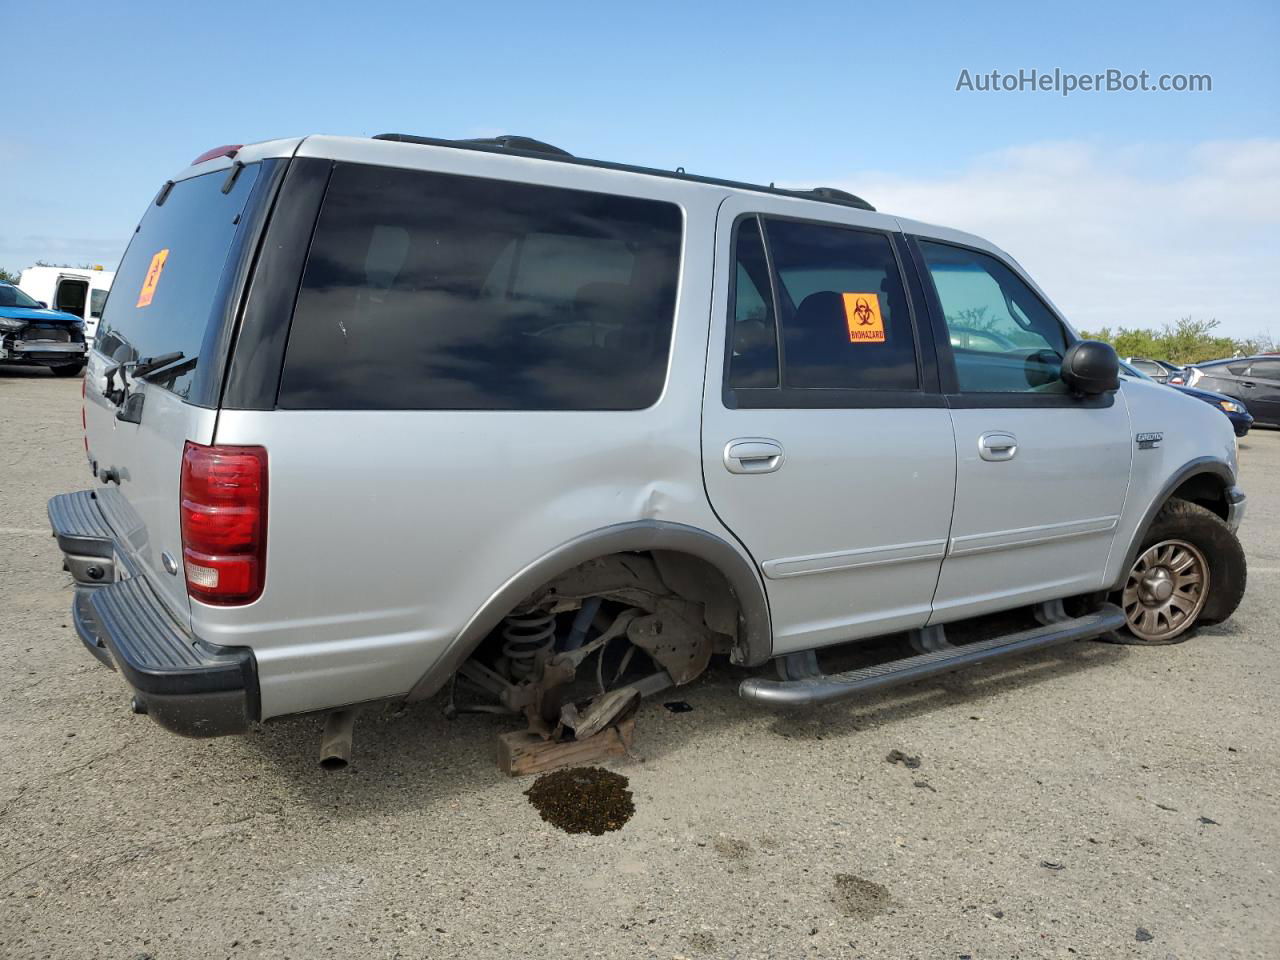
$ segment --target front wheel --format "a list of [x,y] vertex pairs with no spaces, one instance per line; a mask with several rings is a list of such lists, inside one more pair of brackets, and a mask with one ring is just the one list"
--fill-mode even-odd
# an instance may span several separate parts
[[68,378],[81,375],[85,369],[86,363],[78,363],[54,366],[50,368],[52,372],[55,376]]
[[1144,539],[1119,594],[1118,601],[1125,613],[1128,632],[1136,643],[1152,645],[1182,642],[1197,624],[1212,625],[1229,618],[1243,597],[1247,574],[1246,560],[1239,541],[1218,515],[1194,503],[1174,499],[1161,509]]

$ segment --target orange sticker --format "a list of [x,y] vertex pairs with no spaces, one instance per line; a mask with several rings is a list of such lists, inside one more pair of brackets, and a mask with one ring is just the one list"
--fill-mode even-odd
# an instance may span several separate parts
[[151,304],[157,286],[168,256],[169,250],[165,248],[155,254],[152,259],[142,285],[136,307],[141,309]]
[[881,314],[878,293],[856,293],[846,292],[842,294],[850,343],[883,343],[886,339],[884,324]]

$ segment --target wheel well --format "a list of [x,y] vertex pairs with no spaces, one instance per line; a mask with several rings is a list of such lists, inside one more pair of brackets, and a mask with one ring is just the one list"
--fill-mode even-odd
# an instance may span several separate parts
[[641,556],[673,555],[696,561],[714,570],[727,585],[737,610],[736,635],[731,660],[752,667],[768,660],[772,650],[771,618],[762,580],[750,557],[721,537],[693,526],[648,518],[596,529],[559,545],[509,578],[476,612],[411,689],[408,699],[419,700],[434,694],[515,606],[567,572],[607,556]]
[[1197,504],[1210,510],[1224,520],[1228,519],[1229,505],[1226,496],[1226,485],[1221,478],[1213,474],[1201,473],[1187,479],[1171,493],[1169,499],[1180,499]]
[[526,601],[564,602],[565,598],[595,596],[627,601],[648,609],[663,596],[671,596],[701,608],[701,619],[708,629],[737,641],[740,633],[741,606],[725,574],[710,561],[681,550],[620,551],[587,560],[544,583]]

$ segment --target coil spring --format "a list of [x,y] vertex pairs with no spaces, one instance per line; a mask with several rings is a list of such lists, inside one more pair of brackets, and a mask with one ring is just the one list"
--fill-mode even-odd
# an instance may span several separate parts
[[502,633],[503,642],[502,653],[507,660],[512,678],[516,680],[527,679],[532,675],[539,655],[552,652],[555,641],[555,617],[537,607],[514,611],[505,618]]

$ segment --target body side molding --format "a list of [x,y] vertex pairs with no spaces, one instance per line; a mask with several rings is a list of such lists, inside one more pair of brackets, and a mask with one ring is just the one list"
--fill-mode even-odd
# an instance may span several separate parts
[[431,697],[462,664],[478,644],[516,604],[540,586],[581,563],[614,553],[663,550],[690,554],[711,564],[725,576],[740,606],[742,635],[733,660],[752,667],[765,662],[772,656],[772,631],[769,609],[762,582],[753,564],[727,541],[698,527],[658,520],[641,520],[608,526],[564,542],[510,577],[471,618],[445,651],[408,693],[410,702]]

